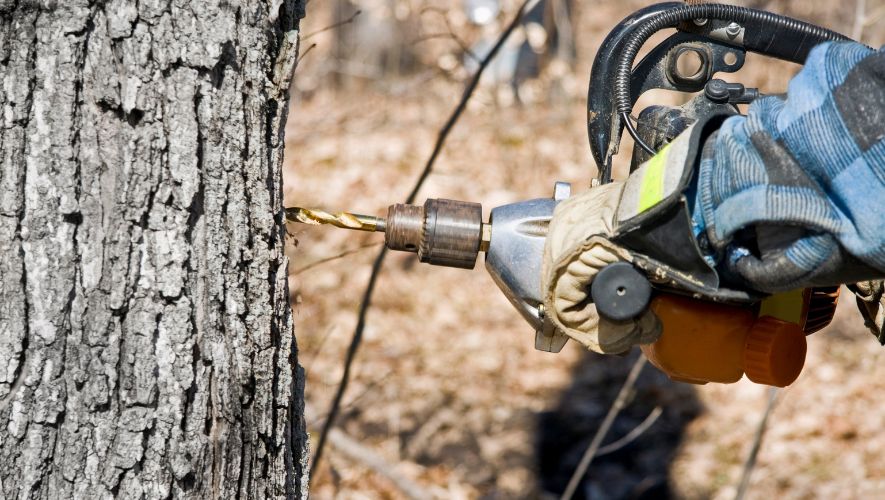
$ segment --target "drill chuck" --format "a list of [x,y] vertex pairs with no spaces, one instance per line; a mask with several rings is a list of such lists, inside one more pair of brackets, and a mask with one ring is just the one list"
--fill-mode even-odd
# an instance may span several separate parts
[[286,215],[289,220],[312,225],[325,224],[353,230],[385,232],[385,244],[389,249],[417,253],[420,261],[436,265],[469,269],[473,268],[479,252],[488,248],[490,233],[488,225],[482,223],[482,207],[478,203],[439,199],[428,199],[423,206],[403,204],[397,204],[389,206],[387,219],[346,212],[327,212],[322,210],[297,207],[286,208]]
[[392,250],[416,252],[421,262],[443,266],[472,269],[481,249],[483,234],[482,209],[480,204],[476,203],[441,199],[428,199],[423,206],[397,204],[389,206],[385,236],[386,246]]

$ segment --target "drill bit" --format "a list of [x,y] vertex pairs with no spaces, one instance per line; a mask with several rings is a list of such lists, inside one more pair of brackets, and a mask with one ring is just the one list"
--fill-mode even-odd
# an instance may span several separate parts
[[328,224],[341,228],[373,232],[378,231],[383,233],[386,229],[386,220],[383,218],[345,212],[330,213],[322,210],[297,207],[289,207],[285,209],[286,211],[286,217],[290,221],[314,225]]

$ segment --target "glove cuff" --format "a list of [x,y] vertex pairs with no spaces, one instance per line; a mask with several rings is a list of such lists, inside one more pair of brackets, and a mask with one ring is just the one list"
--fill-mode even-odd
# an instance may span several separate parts
[[634,321],[614,322],[600,319],[590,296],[589,286],[596,274],[607,265],[621,261],[632,262],[632,256],[628,251],[608,240],[614,232],[614,221],[623,189],[623,183],[610,183],[564,201],[556,209],[548,231],[542,268],[542,295],[548,319],[555,328],[593,351],[611,354],[625,352],[635,344],[652,342],[658,338],[661,329],[657,318],[649,311]]

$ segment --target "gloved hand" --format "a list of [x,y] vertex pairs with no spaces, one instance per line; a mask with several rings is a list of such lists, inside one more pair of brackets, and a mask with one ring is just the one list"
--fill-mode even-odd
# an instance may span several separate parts
[[885,345],[885,296],[883,293],[885,286],[881,280],[879,281],[870,281],[860,282],[848,287],[856,294],[857,304],[859,309],[865,321],[865,326],[870,329],[871,333],[879,340],[880,344]]
[[709,257],[745,282],[741,284],[754,290],[771,293],[806,287],[881,278],[885,273],[885,220],[881,215],[881,201],[885,195],[885,114],[885,49],[877,52],[855,42],[825,43],[813,48],[802,71],[790,81],[786,101],[770,95],[753,101],[746,116],[728,117],[716,134],[706,139],[697,176],[698,186],[693,220],[712,249]]
[[608,264],[632,260],[630,253],[607,240],[612,234],[614,222],[624,183],[614,182],[590,190],[561,202],[556,208],[548,230],[542,266],[542,292],[548,317],[557,329],[595,352],[613,354],[625,352],[634,345],[654,342],[659,338],[662,328],[655,314],[648,310],[635,320],[616,322],[600,318],[590,296],[590,284],[597,273]]

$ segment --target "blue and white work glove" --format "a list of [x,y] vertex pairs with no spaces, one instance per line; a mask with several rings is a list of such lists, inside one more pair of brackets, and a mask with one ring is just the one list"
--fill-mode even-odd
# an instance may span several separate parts
[[735,116],[726,120],[715,134],[706,139],[698,172],[698,186],[693,218],[699,242],[720,272],[736,286],[770,293],[800,288],[873,279],[885,276],[885,218],[882,213],[885,196],[885,49],[876,51],[855,42],[824,43],[812,50],[802,70],[789,83],[786,99],[773,96],[758,99],[750,105],[747,116]]

